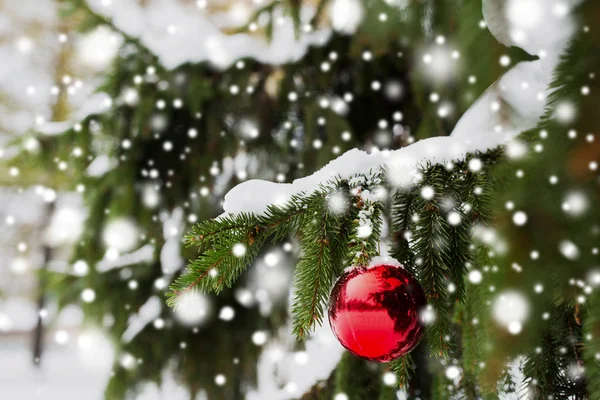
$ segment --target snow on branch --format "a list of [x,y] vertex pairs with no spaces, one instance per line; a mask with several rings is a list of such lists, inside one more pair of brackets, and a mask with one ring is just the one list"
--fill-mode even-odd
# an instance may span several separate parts
[[[277,65],[298,60],[305,54],[309,46],[317,46],[325,44],[332,33],[330,28],[316,29],[300,33],[298,38],[295,37],[294,25],[290,17],[283,14],[282,10],[276,8],[273,16],[277,22],[273,24],[272,40],[268,42],[265,38],[252,36],[245,33],[227,34],[222,31],[219,15],[212,15],[200,7],[190,4],[184,4],[171,0],[152,0],[143,5],[137,0],[106,1],[102,0],[86,0],[93,11],[110,19],[112,24],[126,34],[139,39],[144,46],[157,55],[162,65],[169,69],[173,69],[185,63],[209,62],[218,68],[224,69],[239,59],[250,57],[264,63]],[[314,7],[303,6],[301,12],[301,21],[310,21],[315,11]],[[244,5],[239,5],[239,13],[251,15],[252,10],[243,10]],[[246,23],[247,19],[239,20],[240,26]]]
[[[396,186],[406,186],[411,184],[419,165],[441,163],[464,159],[467,154],[482,153],[506,144],[521,132],[534,128],[544,112],[553,71],[569,39],[574,32],[573,23],[568,10],[564,13],[557,13],[548,0],[529,1],[539,19],[538,25],[532,25],[515,17],[522,14],[518,10],[522,3],[510,0],[505,8],[494,7],[491,0],[485,0],[483,8],[490,30],[499,40],[508,45],[521,45],[526,50],[539,56],[539,60],[518,64],[504,75],[493,85],[469,108],[458,122],[450,136],[427,138],[397,150],[368,153],[357,149],[349,150],[313,174],[286,184],[255,180],[244,182],[236,186],[224,197],[224,215],[245,212],[259,214],[266,212],[268,204],[283,205],[293,196],[312,192],[319,185],[336,177],[347,180],[354,176],[370,170],[386,169],[389,183]],[[551,28],[539,29],[539,25],[551,26],[552,32],[547,31]],[[548,19],[552,19],[551,25],[543,22]],[[511,32],[513,36],[507,36],[507,32]]]
[[36,130],[41,133],[46,135],[53,136],[59,135],[70,129],[80,121],[82,121],[92,115],[101,114],[110,109],[112,102],[109,95],[103,92],[99,92],[91,95],[86,99],[82,103],[69,120],[65,121],[51,121],[45,122],[36,127]]

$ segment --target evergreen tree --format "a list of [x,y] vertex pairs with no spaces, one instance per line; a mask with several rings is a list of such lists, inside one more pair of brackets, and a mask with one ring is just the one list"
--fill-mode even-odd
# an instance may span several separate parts
[[[239,290],[247,284],[246,269],[268,250],[287,242],[299,246],[290,311],[293,334],[301,341],[326,320],[332,285],[348,266],[367,266],[375,256],[390,254],[420,282],[429,304],[420,314],[427,333],[416,350],[388,364],[374,364],[345,353],[330,377],[299,397],[303,399],[395,399],[399,389],[411,398],[499,398],[508,393],[526,393],[531,398],[600,398],[597,300],[598,211],[593,205],[598,196],[595,79],[600,50],[595,28],[599,7],[589,0],[572,9],[574,34],[556,39],[561,58],[556,66],[545,55],[514,46],[518,32],[510,31],[510,4],[488,0],[396,2],[319,1],[308,19],[301,2],[269,2],[236,32],[260,31],[275,42],[277,17],[289,14],[299,41],[304,32],[338,24],[328,40],[295,59],[279,64],[248,57],[226,66],[205,62],[168,65],[142,40],[83,0],[64,1],[65,18],[82,19],[82,30],[105,24],[124,36],[124,43],[100,90],[110,95],[110,110],[90,115],[59,136],[39,135],[39,158],[24,153],[9,161],[33,177],[52,175],[55,189],[82,191],[89,211],[85,233],[73,251],[72,270],[65,274],[50,272],[48,290],[61,304],[82,303],[88,321],[101,325],[112,335],[119,353],[104,397],[122,399],[148,381],[160,382],[163,370],[171,369],[194,397],[202,391],[211,399],[240,399],[255,382],[260,348],[251,339],[257,331],[275,335],[286,325],[287,305],[278,302],[270,312],[239,304]],[[547,108],[539,122],[533,106],[522,110],[500,76],[521,71],[541,61],[555,68],[551,96],[540,100]],[[476,130],[501,125],[505,131],[525,131],[515,139],[486,141],[492,133]],[[363,17],[353,28],[336,21],[336,13],[353,9]],[[249,181],[239,185],[220,202],[225,192],[236,184],[254,177],[293,184],[277,186]],[[563,13],[548,1],[533,2],[545,12]],[[206,301],[213,303],[213,316],[198,315]],[[232,307],[236,317],[219,319],[215,313]],[[152,315],[140,329],[132,329],[132,320]],[[163,294],[171,284],[167,301],[176,311],[163,306]],[[180,235],[183,228],[190,229],[180,250]],[[488,122],[482,109],[497,111]],[[182,270],[180,251],[190,263]],[[519,81],[524,90],[535,82]],[[359,146],[372,154],[350,150]]]

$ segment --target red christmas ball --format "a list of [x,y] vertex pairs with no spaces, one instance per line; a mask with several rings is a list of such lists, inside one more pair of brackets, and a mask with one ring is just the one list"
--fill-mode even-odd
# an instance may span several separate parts
[[352,353],[365,359],[382,362],[388,362],[411,351],[418,343],[423,335],[424,329],[418,314],[427,303],[423,290],[417,281],[402,267],[392,265],[382,264],[369,267],[356,267],[343,274],[334,285],[329,305],[329,322],[335,335],[343,346]]

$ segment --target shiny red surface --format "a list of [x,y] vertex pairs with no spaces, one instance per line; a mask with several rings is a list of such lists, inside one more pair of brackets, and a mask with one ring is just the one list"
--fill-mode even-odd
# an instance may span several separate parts
[[424,329],[419,320],[418,314],[426,304],[424,292],[416,280],[403,268],[390,265],[380,265],[368,268],[358,267],[343,274],[334,285],[329,305],[329,322],[334,333],[343,346],[355,355],[374,361],[387,362],[407,353],[417,345],[423,334]]

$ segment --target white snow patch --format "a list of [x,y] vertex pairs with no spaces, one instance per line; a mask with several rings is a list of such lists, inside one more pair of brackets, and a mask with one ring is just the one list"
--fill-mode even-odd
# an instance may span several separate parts
[[178,322],[186,326],[199,326],[205,322],[210,316],[212,309],[212,304],[209,296],[195,291],[188,291],[179,296],[174,311],[174,316]]
[[183,210],[180,208],[176,208],[172,213],[161,216],[161,220],[163,220],[163,235],[166,240],[160,252],[160,257],[161,267],[164,274],[171,274],[177,271],[184,265],[185,261],[181,253],[181,242],[180,237],[183,230]]
[[84,65],[98,71],[102,71],[110,66],[110,64],[116,55],[124,39],[108,27],[101,25],[91,32],[76,38],[75,46],[78,57]]
[[121,253],[131,251],[135,248],[138,243],[140,234],[139,226],[133,218],[125,217],[117,217],[108,222],[104,227],[102,233],[102,239],[107,249],[113,249]]
[[530,306],[528,299],[521,293],[513,290],[505,290],[497,295],[493,302],[492,309],[492,314],[494,321],[501,325],[508,328],[511,323],[516,322],[521,323],[525,323],[529,314]]
[[161,249],[160,254],[161,269],[164,274],[171,274],[176,272],[184,265],[185,261],[181,255],[181,244],[179,239],[175,238],[171,238],[167,240]]
[[[136,0],[122,0],[108,4],[102,0],[86,0],[91,8],[96,12],[109,18],[116,27],[128,35],[138,38],[149,49],[159,57],[161,64],[167,68],[172,69],[189,62],[196,63],[207,61],[219,68],[224,69],[239,59],[250,57],[264,63],[277,65],[298,60],[304,55],[309,46],[327,43],[331,34],[331,29],[316,29],[309,32],[302,32],[299,38],[295,37],[293,24],[290,17],[282,13],[280,8],[276,8],[274,18],[284,23],[274,23],[271,43],[264,38],[252,36],[246,33],[228,34],[223,33],[218,23],[218,17],[198,8],[193,5],[169,0],[149,0],[142,4]],[[301,21],[308,22],[314,13],[314,7],[305,6],[301,11]]]
[[390,265],[402,268],[404,268],[404,267],[399,261],[394,258],[390,256],[376,256],[371,259],[371,260],[368,266],[368,268],[377,266],[382,265]]
[[364,9],[361,0],[335,0],[331,3],[330,10],[333,28],[337,31],[343,34],[353,34],[358,28],[364,17]]
[[114,269],[126,266],[151,262],[154,258],[154,246],[150,244],[146,244],[140,248],[130,253],[121,255],[116,260],[108,259],[103,259],[96,264],[96,270],[101,273]]
[[571,241],[569,240],[562,240],[559,244],[559,250],[562,255],[566,258],[570,260],[574,260],[578,259],[580,255],[580,251],[578,246]]
[[[292,350],[293,344],[291,343],[284,347],[280,344],[269,342],[265,347],[260,357],[257,365],[258,383],[256,388],[249,391],[245,397],[249,400],[283,400],[295,398],[308,391],[316,381],[326,379],[339,361],[344,351],[343,347],[339,343],[328,326],[323,325],[317,327],[315,331],[305,343],[305,353],[300,356]],[[298,363],[298,356],[303,363]],[[278,375],[274,378],[273,371]]]
[[31,300],[23,297],[18,297],[14,297],[8,298],[0,302],[0,332],[15,331],[22,331],[26,332],[32,330],[36,324],[38,316],[38,312],[36,308],[36,304]]
[[41,133],[52,136],[61,134],[70,129],[77,123],[92,115],[101,114],[108,110],[112,105],[112,101],[109,95],[102,92],[98,92],[85,99],[80,107],[74,112],[73,117],[66,121],[54,122],[46,122],[36,127],[36,130]]
[[152,322],[159,317],[162,309],[162,301],[156,296],[152,296],[142,305],[137,313],[133,314],[129,317],[127,329],[126,329],[121,338],[123,342],[127,343],[137,336],[137,334],[143,330],[146,325]]
[[117,166],[117,162],[115,159],[111,159],[107,154],[103,154],[96,157],[88,166],[86,170],[87,175],[91,177],[99,177],[104,175]]
[[[517,46],[522,48],[530,54],[543,56],[542,60],[546,67],[546,73],[551,74],[565,46],[575,29],[575,24],[568,14],[571,9],[581,2],[581,0],[567,0],[559,2],[555,0],[509,0],[505,3],[488,0],[484,0],[483,5],[483,13],[487,28],[499,41],[507,46]],[[566,13],[555,13],[556,4],[562,4],[566,9]]]

